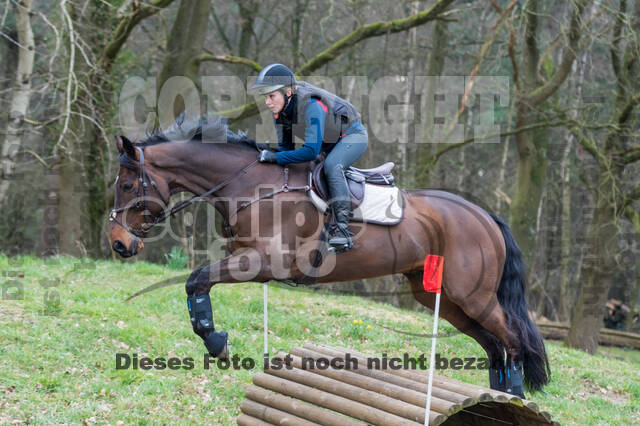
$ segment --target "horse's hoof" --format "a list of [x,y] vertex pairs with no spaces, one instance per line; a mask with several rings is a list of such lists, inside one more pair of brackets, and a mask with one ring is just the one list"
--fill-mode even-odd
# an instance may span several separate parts
[[218,359],[224,360],[228,360],[229,358],[229,345],[226,341],[224,347],[221,352],[217,355]]
[[506,392],[513,395],[518,397],[524,400],[525,399],[526,399],[522,388],[518,389],[514,388],[515,389],[507,389]]
[[205,346],[212,357],[217,357],[220,359],[227,359],[229,351],[228,348],[228,333],[225,331],[215,331],[208,334],[204,341]]

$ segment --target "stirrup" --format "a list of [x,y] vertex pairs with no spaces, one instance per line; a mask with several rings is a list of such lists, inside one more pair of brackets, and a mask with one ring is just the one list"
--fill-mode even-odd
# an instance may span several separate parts
[[327,242],[327,252],[330,254],[340,254],[345,252],[349,250],[353,247],[353,245],[348,243],[340,246],[335,245],[331,245]]
[[329,230],[329,236],[327,241],[328,249],[328,253],[338,254],[347,251],[353,247],[353,242],[351,236],[354,234],[349,231],[348,226],[349,225],[345,225],[345,229],[341,228],[338,224],[334,224]]

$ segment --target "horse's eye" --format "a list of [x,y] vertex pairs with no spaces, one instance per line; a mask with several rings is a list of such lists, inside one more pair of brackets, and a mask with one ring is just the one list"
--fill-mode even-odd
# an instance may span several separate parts
[[124,184],[122,188],[123,188],[124,191],[130,191],[133,187],[133,185],[129,183],[125,184]]

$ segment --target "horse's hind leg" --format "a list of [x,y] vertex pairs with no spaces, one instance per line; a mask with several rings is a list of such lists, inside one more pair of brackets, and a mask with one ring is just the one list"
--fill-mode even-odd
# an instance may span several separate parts
[[475,319],[481,326],[498,338],[503,345],[507,352],[506,373],[506,387],[505,391],[520,397],[524,399],[524,394],[521,361],[521,351],[518,337],[508,327],[505,313],[498,301],[496,296],[492,294],[491,301],[486,305],[475,303],[466,303],[461,307],[468,316]]
[[[505,382],[504,369],[505,365],[504,352],[504,348],[499,339],[476,321],[468,316],[459,306],[455,304],[444,294],[441,294],[440,315],[448,321],[460,331],[476,340],[486,352],[489,360],[489,380],[491,389],[505,391]],[[420,303],[425,306],[433,309],[435,305],[435,295],[424,291],[422,284],[422,272],[417,272],[405,275],[409,280],[414,298]]]

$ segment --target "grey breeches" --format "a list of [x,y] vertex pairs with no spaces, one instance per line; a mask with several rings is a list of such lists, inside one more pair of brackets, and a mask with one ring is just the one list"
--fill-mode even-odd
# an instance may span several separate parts
[[347,184],[344,175],[344,170],[353,164],[366,151],[368,144],[368,135],[365,129],[362,132],[350,134],[345,136],[338,142],[325,159],[324,168],[324,172],[330,192],[331,197],[333,201],[349,201],[350,198]]

